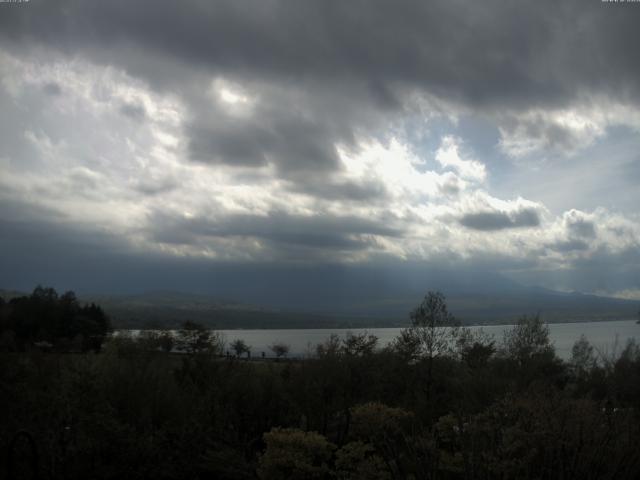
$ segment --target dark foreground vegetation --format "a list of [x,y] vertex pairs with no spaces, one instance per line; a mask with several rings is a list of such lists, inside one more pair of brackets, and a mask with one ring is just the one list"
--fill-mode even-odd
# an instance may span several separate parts
[[[106,337],[109,321],[97,313],[98,306],[80,306],[69,297],[42,288],[29,298],[0,306],[4,353],[0,354],[0,440],[4,478],[88,479],[92,478],[225,479],[640,479],[640,348],[632,341],[617,354],[599,355],[583,337],[576,342],[570,362],[559,360],[549,342],[548,330],[538,317],[524,317],[500,340],[456,327],[441,294],[429,293],[411,316],[412,324],[388,348],[380,349],[373,335],[334,336],[318,347],[312,359],[248,362],[245,345],[236,344],[238,357],[221,355],[226,350],[218,336],[191,323],[175,337],[151,333],[137,337]],[[63,318],[73,322],[81,332],[67,326]]]

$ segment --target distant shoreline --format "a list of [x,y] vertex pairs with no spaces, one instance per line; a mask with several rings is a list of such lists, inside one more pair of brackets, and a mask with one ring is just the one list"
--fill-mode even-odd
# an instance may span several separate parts
[[[207,325],[207,328],[213,330],[236,331],[284,330],[346,330],[389,329],[406,328],[410,326],[409,322],[404,324],[390,325],[373,325],[335,326],[319,326],[281,327],[277,326],[273,327],[266,326],[261,328],[239,327],[219,327]],[[556,325],[582,323],[615,322],[637,322],[637,318],[621,317],[619,318],[593,319],[575,319],[559,321],[550,321],[545,323],[551,325]],[[114,326],[114,331],[169,331],[178,330],[180,326],[172,327],[168,326],[148,327],[124,327]],[[512,326],[516,324],[513,322],[473,323],[461,323],[459,327],[479,327]]]

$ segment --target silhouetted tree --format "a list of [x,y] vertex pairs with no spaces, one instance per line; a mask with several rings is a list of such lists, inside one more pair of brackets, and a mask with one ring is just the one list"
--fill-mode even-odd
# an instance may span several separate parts
[[414,334],[411,328],[402,329],[397,337],[392,341],[387,350],[395,355],[397,355],[407,363],[415,360],[420,357],[421,349],[421,342],[418,336]]
[[275,354],[277,358],[286,357],[288,354],[290,350],[290,346],[286,344],[278,342],[276,342],[269,347],[271,351]]
[[81,306],[73,292],[69,290],[60,297],[54,289],[37,286],[31,295],[14,298],[4,307],[0,327],[4,333],[14,338],[16,345],[19,349],[24,349],[32,345],[46,345],[50,348],[61,350],[75,349],[84,351],[91,350],[99,350],[106,337],[111,330],[110,320],[100,307],[94,304]]
[[475,332],[468,328],[461,328],[457,339],[456,344],[461,360],[468,366],[473,369],[486,366],[489,360],[496,351],[494,336],[486,334],[482,329]]
[[550,342],[548,326],[544,323],[539,314],[533,316],[525,316],[520,317],[515,325],[512,329],[505,331],[503,341],[503,348],[506,354],[522,363],[536,356],[553,354],[553,347]]
[[316,346],[316,355],[321,358],[326,357],[335,356],[340,354],[342,350],[342,343],[339,336],[336,334],[332,333],[324,342]]
[[205,353],[215,355],[221,355],[224,349],[224,342],[220,334],[196,322],[186,320],[177,333],[176,344],[178,349],[184,352],[192,354],[200,354]]
[[351,356],[365,356],[370,355],[374,352],[378,342],[378,337],[367,333],[355,334],[349,331],[342,343],[343,343],[342,349],[345,354]]
[[237,339],[230,343],[231,347],[234,351],[237,357],[239,357],[246,353],[248,354],[251,350],[251,346],[247,345],[245,341],[241,339]]
[[572,348],[572,353],[570,363],[574,374],[578,377],[583,377],[586,373],[590,371],[595,367],[597,363],[595,355],[594,348],[583,334],[574,344]]
[[459,327],[454,317],[448,310],[445,297],[442,293],[429,291],[425,296],[420,305],[410,313],[412,326],[402,331],[396,346],[402,353],[421,358],[427,363],[426,378],[426,389],[427,399],[430,400],[433,380],[433,367],[435,358],[448,353],[452,353],[459,331]]

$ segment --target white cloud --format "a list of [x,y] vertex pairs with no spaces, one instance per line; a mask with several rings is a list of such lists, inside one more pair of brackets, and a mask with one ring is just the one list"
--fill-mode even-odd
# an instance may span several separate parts
[[486,170],[485,165],[476,160],[466,159],[462,158],[460,154],[460,149],[461,139],[451,136],[446,136],[441,139],[441,144],[436,153],[436,160],[445,168],[449,167],[455,169],[461,177],[472,181],[481,182],[486,179]]
[[[305,259],[309,252],[294,244],[278,250],[264,238],[254,234],[217,235],[199,234],[185,237],[178,224],[162,236],[153,236],[153,213],[163,212],[167,218],[208,225],[241,215],[265,218],[277,215],[298,219],[331,218],[368,222],[400,232],[392,235],[382,230],[345,232],[340,239],[356,248],[339,250],[318,246],[315,258],[355,262],[383,256],[407,260],[420,259],[457,258],[481,261],[486,258],[504,258],[515,263],[526,261],[545,268],[567,268],[573,262],[607,252],[615,254],[640,246],[639,219],[602,209],[587,211],[571,209],[553,216],[542,203],[515,195],[503,198],[488,190],[488,166],[471,156],[460,137],[444,135],[434,155],[419,155],[415,146],[391,128],[381,136],[362,130],[355,145],[337,145],[338,167],[316,180],[321,187],[328,181],[338,185],[374,185],[381,195],[357,202],[347,196],[323,196],[320,187],[316,193],[290,189],[291,183],[273,163],[240,168],[229,164],[201,164],[189,160],[185,127],[189,113],[179,97],[153,92],[147,85],[119,70],[77,60],[54,59],[40,64],[10,57],[0,85],[0,101],[5,100],[14,113],[28,103],[31,117],[27,128],[19,131],[14,140],[30,155],[30,164],[21,164],[7,153],[0,152],[0,189],[0,198],[43,206],[59,213],[67,222],[83,225],[98,225],[143,250],[153,250],[169,255],[244,260],[261,260],[287,257]],[[250,115],[255,97],[237,83],[215,80],[203,109],[218,101],[230,109],[247,107],[243,114]],[[598,116],[591,123],[562,115],[552,120],[583,135],[600,135]],[[62,85],[54,96],[42,89],[48,84]],[[524,146],[514,139],[512,154]],[[285,91],[279,91],[279,102],[287,99]],[[524,137],[538,138],[530,132],[525,132]],[[123,104],[132,108],[123,114]]]
[[437,195],[441,183],[452,180],[450,176],[445,178],[441,175],[433,171],[422,171],[418,168],[423,164],[422,160],[415,155],[408,146],[393,137],[387,144],[371,140],[360,145],[359,151],[355,155],[343,149],[339,149],[339,153],[344,169],[345,178],[352,180],[380,180],[395,199],[406,202],[410,198],[412,202]]
[[602,294],[613,297],[628,300],[640,300],[640,289],[626,289],[613,292],[601,292]]
[[598,140],[605,136],[607,129],[616,126],[625,126],[640,131],[640,111],[635,105],[623,103],[604,97],[590,97],[577,100],[573,105],[563,108],[537,108],[505,114],[500,114],[497,119],[500,136],[499,147],[507,154],[515,158],[528,156],[534,154],[571,156],[594,144]]
[[214,102],[223,106],[227,113],[241,115],[250,115],[258,100],[257,95],[252,95],[242,86],[238,83],[221,77],[216,77],[211,83],[209,94],[212,98]]

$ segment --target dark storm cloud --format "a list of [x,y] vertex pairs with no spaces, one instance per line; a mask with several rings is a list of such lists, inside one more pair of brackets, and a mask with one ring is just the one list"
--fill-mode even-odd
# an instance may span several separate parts
[[8,220],[0,217],[0,250],[4,253],[0,257],[0,288],[10,287],[29,292],[36,284],[51,285],[61,291],[69,289],[84,292],[120,293],[158,288],[185,289],[196,289],[212,281],[211,264],[155,255],[142,251],[137,251],[119,237],[95,228],[79,228],[75,225],[62,222],[54,222],[50,219]]
[[471,213],[463,215],[459,221],[461,225],[471,229],[483,231],[492,231],[512,228],[535,227],[540,226],[540,219],[538,213],[535,209],[528,208],[524,208],[514,212],[506,212],[500,211]]
[[297,192],[313,196],[321,197],[331,200],[347,200],[353,202],[365,202],[372,204],[385,201],[388,197],[388,193],[383,183],[376,180],[362,182],[344,181],[329,181],[315,182],[310,181],[303,185],[299,185],[295,184],[291,189]]
[[246,129],[240,130],[232,127],[224,129],[227,131],[204,129],[195,125],[188,129],[189,141],[189,152],[192,159],[206,163],[227,163],[233,165],[252,166],[263,165],[267,163],[267,157],[264,148],[272,143],[269,132],[259,128]]
[[200,217],[190,218],[155,211],[150,217],[149,223],[154,239],[159,242],[181,244],[198,244],[198,237],[224,238],[233,237],[251,237],[282,246],[293,246],[324,249],[328,248],[350,250],[363,249],[368,243],[360,235],[376,235],[392,237],[399,237],[402,233],[401,229],[360,218],[347,216],[343,217],[321,214],[306,216],[277,212],[273,212],[266,216],[254,215],[226,215],[219,219],[212,219]]
[[2,6],[2,29],[5,37],[20,42],[39,41],[73,52],[88,49],[119,49],[123,60],[128,54],[120,47],[133,46],[178,58],[186,64],[279,76],[292,76],[299,79],[314,76],[367,79],[366,86],[381,105],[396,106],[393,84],[411,84],[475,104],[506,103],[546,103],[572,97],[582,87],[616,91],[620,87],[637,94],[636,80],[640,69],[633,48],[620,48],[637,44],[640,39],[637,23],[640,12],[632,5],[609,5],[598,2],[567,1],[510,2],[414,1],[391,2],[359,1],[300,2],[293,0],[257,2],[234,1],[209,3],[195,1],[171,2],[167,0],[148,2],[90,2],[70,1],[33,2],[27,6]]
[[331,135],[326,125],[310,122],[302,118],[288,117],[286,113],[279,115],[257,115],[249,119],[235,119],[225,118],[223,123],[209,129],[194,125],[186,131],[190,137],[189,150],[192,159],[207,163],[221,163],[240,166],[263,165],[271,160],[285,172],[292,170],[320,170],[335,169],[338,162],[336,152],[331,141],[338,135]]
[[[157,290],[196,291],[256,305],[335,312],[357,305],[374,305],[368,314],[399,314],[385,309],[386,299],[402,300],[403,317],[429,287],[447,292],[504,292],[519,286],[504,281],[499,275],[486,273],[501,268],[518,274],[517,278],[527,284],[541,284],[559,288],[589,291],[615,291],[631,287],[640,288],[640,257],[636,248],[615,254],[600,248],[592,258],[578,259],[571,269],[555,269],[549,272],[536,268],[535,260],[484,254],[468,263],[453,252],[436,261],[343,265],[331,263],[218,262],[200,258],[174,257],[137,250],[120,238],[98,227],[81,228],[66,222],[64,216],[40,207],[27,208],[24,204],[2,201],[0,207],[0,287],[29,291],[38,283],[55,286],[59,291],[71,289],[84,293],[126,293]],[[216,232],[212,222],[198,221],[188,226],[167,214],[165,219],[158,218],[157,224],[176,227],[173,231]],[[355,228],[344,225],[344,232],[373,231],[392,234],[369,226]],[[252,230],[250,218],[234,230],[245,233]],[[339,222],[327,219],[326,225]]]
[[172,257],[137,251],[117,238],[96,229],[79,229],[52,222],[9,222],[0,218],[0,287],[30,291],[38,283],[52,286],[61,291],[72,289],[79,293],[128,293],[154,290],[210,293],[221,299],[234,300],[263,307],[362,314],[392,318],[407,318],[407,313],[429,287],[447,292],[466,290],[478,285],[480,291],[506,291],[514,286],[497,275],[460,268],[453,270],[437,263],[383,264],[345,266],[335,263],[316,264],[250,263],[217,262],[200,258]]
[[[326,171],[336,167],[335,143],[351,144],[360,133],[377,135],[381,124],[394,121],[394,114],[413,106],[405,94],[415,90],[494,116],[507,135],[517,132],[543,140],[538,143],[568,153],[585,142],[567,127],[544,118],[517,119],[518,113],[532,109],[570,107],[579,97],[602,94],[625,104],[636,103],[640,97],[640,65],[631,46],[640,43],[640,9],[632,5],[609,5],[597,1],[471,2],[442,0],[389,2],[381,1],[351,1],[303,2],[292,0],[202,2],[190,0],[177,3],[166,0],[147,2],[58,0],[15,7],[1,4],[0,39],[16,50],[40,44],[70,55],[84,55],[98,63],[115,65],[148,82],[155,89],[182,95],[193,123],[186,129],[190,157],[195,161],[250,166],[274,163],[282,175],[298,175],[296,179],[303,186],[306,182],[305,170]],[[203,98],[203,82],[214,76],[230,76],[242,83],[257,81],[280,85],[287,91],[300,92],[296,98],[273,98],[257,86],[263,102],[280,107],[256,112],[247,120],[225,118]]]
[[[39,44],[72,55],[82,54],[99,63],[117,65],[161,90],[179,94],[185,100],[191,122],[185,130],[190,158],[199,162],[245,166],[275,165],[281,175],[293,178],[302,186],[310,179],[306,172],[328,172],[338,167],[335,144],[353,145],[359,133],[378,134],[381,123],[394,121],[393,113],[413,106],[402,99],[405,93],[415,90],[490,113],[569,105],[579,94],[607,94],[621,101],[638,98],[640,65],[632,48],[620,47],[640,43],[640,8],[576,1],[503,2],[421,1],[353,1],[303,2],[292,0],[206,2],[161,0],[150,2],[60,0],[19,5],[1,4],[0,38],[15,51]],[[255,86],[263,105],[248,118],[230,118],[203,98],[203,81],[222,74],[243,82],[278,84],[285,90],[278,96],[260,86]],[[565,127],[542,120],[524,122],[522,127],[528,135],[545,137],[547,144],[569,151],[580,142]],[[123,114],[138,114],[125,106]],[[518,124],[503,119],[507,128]]]

